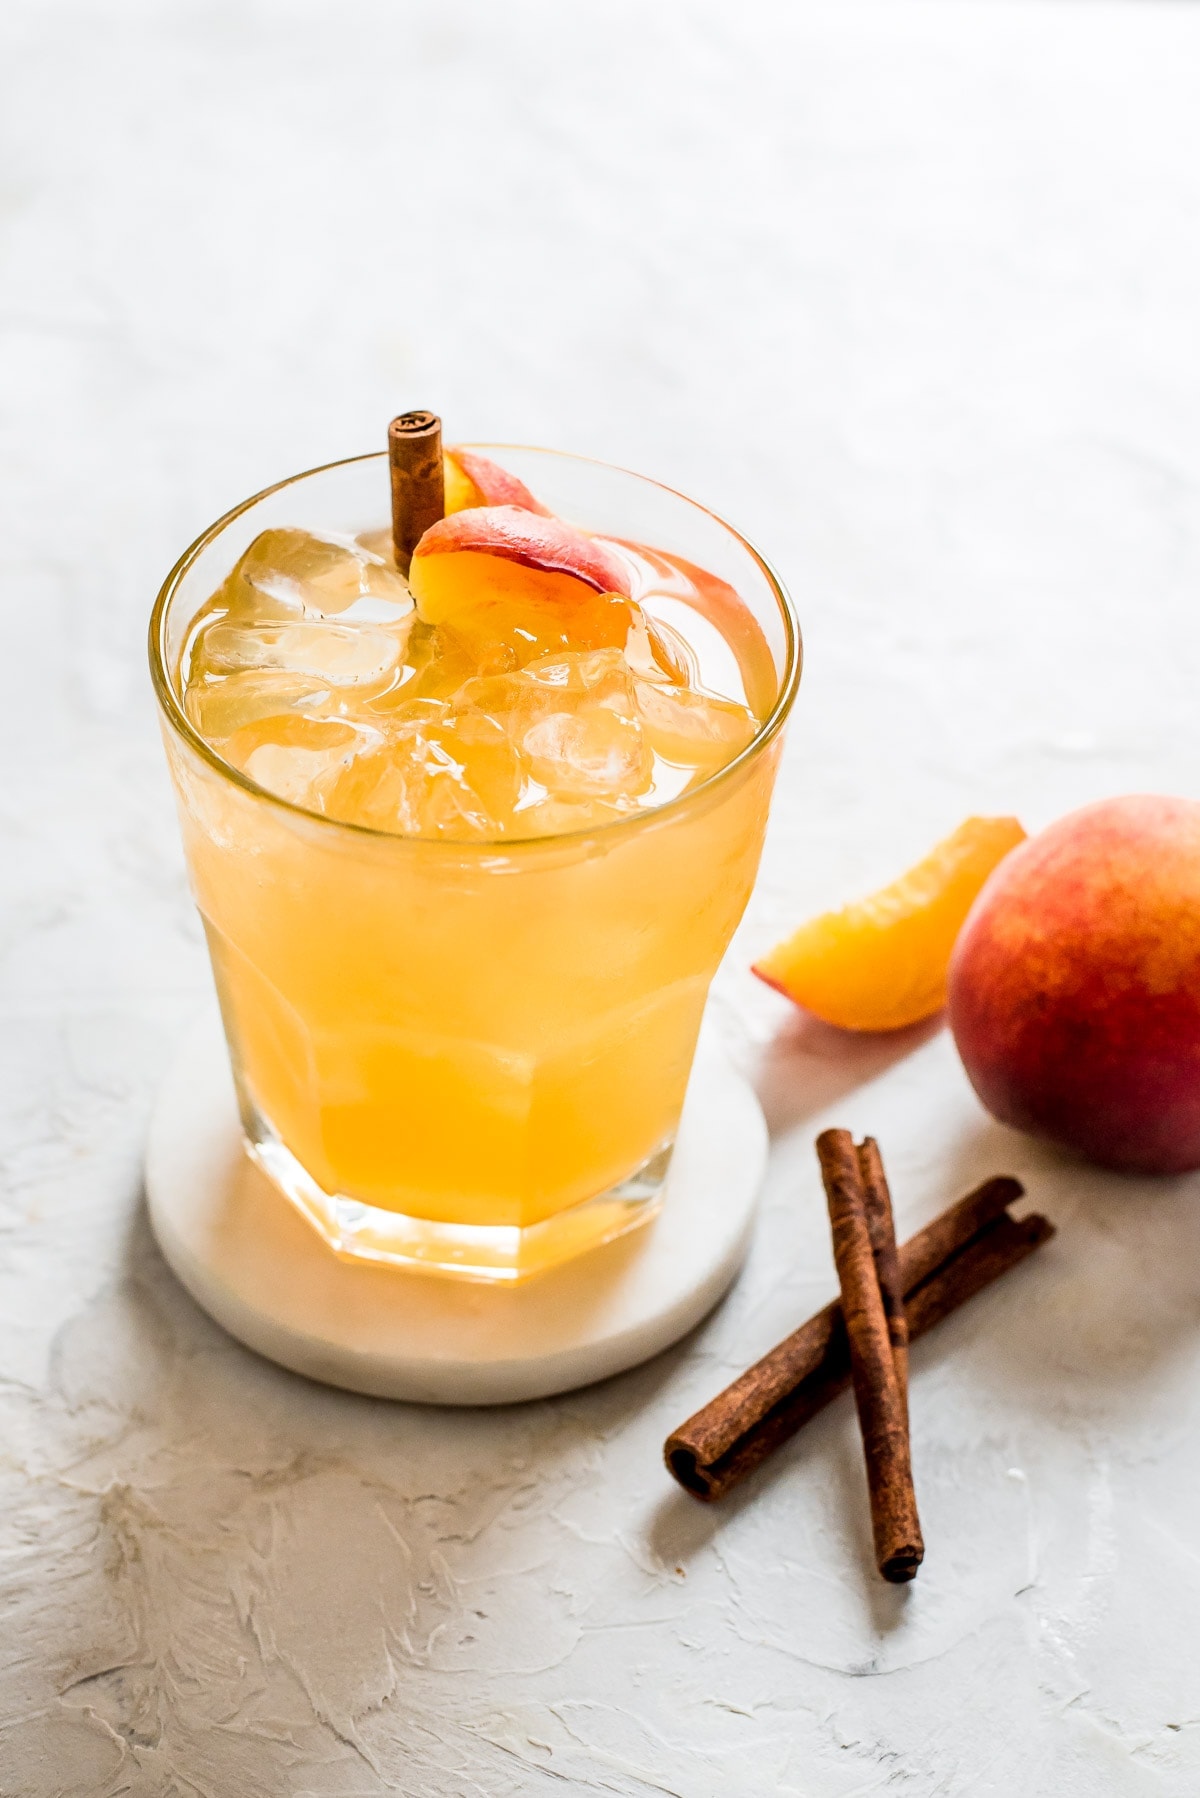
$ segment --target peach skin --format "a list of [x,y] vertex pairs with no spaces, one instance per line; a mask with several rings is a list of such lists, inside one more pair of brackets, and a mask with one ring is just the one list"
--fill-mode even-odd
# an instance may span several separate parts
[[1005,859],[980,893],[955,947],[949,974],[949,1020],[963,1064],[982,1102],[998,1120],[1067,1145],[1100,1165],[1153,1173],[1183,1172],[1200,1166],[1200,802],[1180,798],[1129,796],[1093,804],[1058,821]]
[[510,506],[542,516],[552,515],[518,478],[485,456],[465,449],[453,448],[444,451],[445,511],[447,515],[471,508]]
[[558,519],[504,506],[463,510],[441,520],[426,532],[414,551],[409,579],[419,615],[426,624],[447,626],[482,649],[490,642],[518,662],[560,648],[625,647],[633,618],[629,569],[611,550]]

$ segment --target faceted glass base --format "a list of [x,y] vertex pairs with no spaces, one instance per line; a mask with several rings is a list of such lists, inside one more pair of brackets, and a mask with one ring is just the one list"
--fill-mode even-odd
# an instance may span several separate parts
[[665,1143],[624,1181],[603,1193],[527,1227],[459,1225],[425,1219],[376,1207],[323,1190],[260,1114],[243,1118],[249,1152],[256,1162],[337,1255],[472,1280],[511,1282],[526,1279],[624,1234],[652,1218],[660,1206],[674,1143]]

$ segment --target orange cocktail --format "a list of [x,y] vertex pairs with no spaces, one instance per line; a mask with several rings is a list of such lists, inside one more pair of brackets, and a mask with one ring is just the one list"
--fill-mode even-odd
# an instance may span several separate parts
[[[405,579],[379,521],[387,492],[380,458],[362,458],[286,482],[215,525],[174,571],[156,609],[152,653],[195,896],[205,925],[249,1146],[270,1174],[340,1251],[486,1276],[520,1277],[649,1216],[662,1188],[710,980],[744,907],[757,869],[783,717],[798,679],[798,640],[780,587],[751,549],[703,509],[632,475],[540,451],[463,452],[447,461],[447,517],[422,539]],[[503,475],[502,504],[488,504],[488,486]]]

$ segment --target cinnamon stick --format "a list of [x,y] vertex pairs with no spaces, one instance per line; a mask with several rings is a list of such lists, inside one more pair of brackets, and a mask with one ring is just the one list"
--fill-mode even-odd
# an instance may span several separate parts
[[902,1404],[907,1412],[908,1336],[903,1287],[901,1281],[890,1191],[876,1140],[868,1137],[856,1148],[867,1225]]
[[913,1579],[924,1554],[912,1475],[907,1414],[897,1375],[866,1215],[866,1201],[857,1152],[849,1131],[828,1129],[816,1141],[827,1196],[834,1252],[850,1354],[851,1374],[863,1442],[877,1567],[883,1577],[894,1584]]
[[444,516],[445,504],[440,418],[429,411],[409,411],[393,419],[387,432],[391,485],[393,540],[396,563],[401,573],[407,576],[413,551],[425,531]]
[[[685,1489],[706,1501],[718,1501],[847,1387],[850,1379],[848,1346],[839,1302],[835,1300],[787,1337],[669,1436],[664,1451],[668,1469]],[[998,1175],[967,1194],[903,1244],[898,1253],[901,1286],[905,1295],[909,1341],[916,1339],[1053,1234],[1053,1227],[1042,1217],[1029,1217],[1014,1225],[1004,1208],[1024,1196],[1019,1181]],[[980,1257],[972,1246],[999,1224],[986,1255]]]
[[1054,1227],[1044,1215],[1032,1214],[1016,1221],[1004,1213],[987,1226],[984,1231],[919,1286],[906,1300],[910,1337],[914,1340],[1056,1234]]

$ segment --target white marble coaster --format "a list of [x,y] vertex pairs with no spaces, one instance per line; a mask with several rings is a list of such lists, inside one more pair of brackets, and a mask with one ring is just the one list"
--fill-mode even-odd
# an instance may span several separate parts
[[582,1386],[637,1365],[675,1342],[702,1319],[733,1281],[744,1255],[767,1154],[766,1129],[757,1099],[705,1030],[702,1035],[662,1207],[647,1225],[543,1275],[515,1285],[487,1284],[338,1258],[244,1152],[224,1042],[215,1015],[205,1017],[189,1035],[159,1094],[147,1145],[146,1184],[151,1222],[163,1254],[188,1291],[219,1324],[258,1353],[314,1379],[368,1394],[429,1403],[483,1405],[532,1399]]

